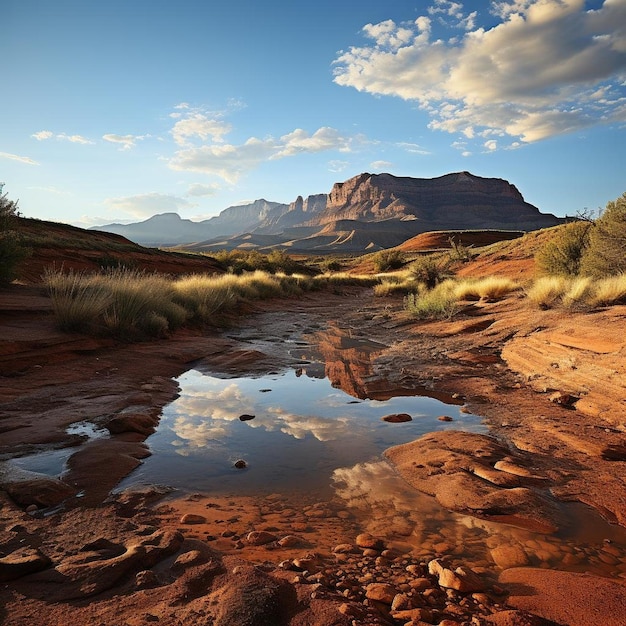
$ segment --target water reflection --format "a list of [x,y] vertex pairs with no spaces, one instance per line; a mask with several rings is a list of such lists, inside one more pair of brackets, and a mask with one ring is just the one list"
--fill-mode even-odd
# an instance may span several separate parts
[[[410,441],[434,429],[455,428],[485,431],[478,418],[432,398],[403,396],[383,401],[365,399],[360,401],[333,386],[328,379],[306,376],[299,370],[255,378],[217,378],[192,369],[178,379],[181,390],[180,397],[165,408],[158,431],[147,440],[153,454],[123,485],[142,481],[166,483],[177,488],[224,492],[233,488],[239,493],[269,493],[291,488],[312,489],[331,494],[332,472],[339,468],[378,458],[390,446]],[[409,413],[413,420],[399,425],[382,421],[382,417],[391,413]],[[246,459],[248,470],[244,472],[233,471],[232,461],[238,458]],[[436,419],[443,413],[455,415],[455,422],[445,424]],[[255,416],[245,421],[240,420],[241,415]]]

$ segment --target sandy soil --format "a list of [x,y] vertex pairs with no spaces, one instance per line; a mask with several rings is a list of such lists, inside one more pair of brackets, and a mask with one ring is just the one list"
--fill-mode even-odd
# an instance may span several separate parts
[[[460,472],[491,486],[513,470],[492,471],[499,460],[533,473],[550,498],[583,502],[595,508],[605,519],[626,526],[626,343],[624,339],[626,307],[564,316],[557,312],[531,310],[518,295],[499,302],[471,302],[453,321],[418,323],[405,316],[400,300],[375,299],[369,290],[353,289],[261,304],[224,332],[182,333],[164,341],[127,345],[57,332],[46,297],[35,287],[14,287],[0,292],[0,453],[4,459],[39,451],[76,448],[67,472],[59,480],[22,473],[3,464],[0,543],[1,622],[9,625],[82,623],[105,624],[403,624],[410,619],[393,617],[380,599],[365,600],[335,591],[330,593],[325,580],[310,581],[277,563],[312,553],[330,558],[336,545],[351,544],[368,523],[331,502],[290,501],[288,497],[219,499],[207,494],[164,494],[155,489],[110,497],[110,491],[150,453],[145,441],[158,423],[161,408],[178,393],[173,379],[199,361],[223,371],[261,373],[294,364],[285,347],[286,338],[307,337],[321,347],[330,381],[356,397],[383,397],[414,391],[453,400],[485,419],[500,449],[480,467],[446,457],[437,461],[456,481]],[[610,612],[599,621],[595,577],[582,581],[563,571],[557,585],[575,588],[567,613],[554,608],[561,600],[550,577],[523,567],[524,574],[488,563],[478,567],[491,587],[481,602],[449,593],[442,608],[434,602],[445,585],[433,590],[433,614],[422,613],[418,623],[471,623],[470,610],[480,623],[543,623],[511,610],[518,608],[563,624],[626,624],[626,572],[621,545],[602,555],[612,561],[613,580],[598,592],[611,595]],[[452,508],[483,519],[511,511],[510,485],[498,485],[508,498],[493,510],[451,498],[449,480],[441,498]],[[66,433],[68,425],[83,421],[111,431],[111,437],[85,442],[85,435]],[[249,531],[271,532],[277,538],[295,534],[300,538],[292,545],[246,541]],[[368,338],[385,347],[365,353],[350,339]],[[410,482],[422,477],[410,464],[397,470]],[[526,475],[516,493],[536,490],[538,484]],[[347,567],[341,560],[331,559],[333,572]],[[378,562],[370,576],[384,574]],[[453,557],[433,551],[432,558]]]

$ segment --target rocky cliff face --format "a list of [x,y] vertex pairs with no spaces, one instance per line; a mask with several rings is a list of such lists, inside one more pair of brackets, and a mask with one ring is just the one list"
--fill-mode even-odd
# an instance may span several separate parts
[[175,214],[165,214],[137,224],[104,226],[97,229],[121,234],[138,243],[154,245],[202,244],[208,249],[237,247],[241,235],[249,233],[263,237],[273,236],[271,246],[284,245],[292,250],[342,251],[357,252],[394,246],[419,233],[450,230],[507,230],[528,231],[556,225],[562,221],[551,214],[543,214],[534,206],[526,202],[515,186],[502,179],[478,177],[467,172],[461,172],[430,179],[399,177],[388,174],[375,175],[364,173],[334,185],[330,193],[299,197],[289,205],[261,200],[248,204],[228,207],[217,216],[201,222],[182,220]]
[[422,222],[425,229],[478,228],[515,228],[529,230],[557,224],[559,220],[551,215],[541,214],[537,208],[525,202],[522,196],[515,186],[502,179],[477,177],[465,171],[431,179],[405,178],[384,174],[376,175],[362,174],[342,183],[336,183],[329,194],[327,206],[319,218],[320,224],[341,219],[354,219],[372,221],[387,219],[416,219]]

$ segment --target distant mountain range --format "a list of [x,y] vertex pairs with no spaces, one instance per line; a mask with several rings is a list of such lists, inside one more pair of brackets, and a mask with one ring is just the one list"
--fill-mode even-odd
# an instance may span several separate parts
[[460,172],[429,179],[363,173],[344,182],[335,184],[329,194],[319,194],[297,199],[289,205],[260,199],[248,204],[228,207],[215,217],[199,222],[183,219],[176,213],[158,214],[142,222],[127,224],[107,224],[93,229],[119,234],[139,244],[158,247],[178,247],[195,251],[211,251],[236,248],[266,250],[280,248],[296,253],[357,253],[393,247],[420,233],[434,231],[479,229],[529,231],[556,225],[564,220],[551,214],[541,213],[538,208],[526,202],[515,186],[502,179],[477,177],[468,172]]

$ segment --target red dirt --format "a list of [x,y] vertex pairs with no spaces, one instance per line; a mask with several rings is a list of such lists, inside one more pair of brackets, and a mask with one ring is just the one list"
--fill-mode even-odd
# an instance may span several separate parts
[[[432,394],[460,394],[471,411],[485,417],[494,437],[522,451],[549,480],[552,493],[562,499],[588,503],[607,519],[626,526],[626,347],[624,340],[626,306],[575,314],[534,310],[517,294],[498,302],[473,302],[453,321],[419,323],[407,317],[400,300],[375,299],[368,290],[349,288],[340,293],[316,293],[293,300],[265,302],[238,322],[272,337],[294,336],[316,327],[332,382],[357,397],[380,397],[401,390],[428,390]],[[146,452],[146,433],[125,431],[84,448],[61,483],[23,482],[16,487],[4,477],[0,528],[1,558],[28,547],[31,560],[37,550],[52,561],[40,571],[5,583],[1,591],[0,622],[10,626],[38,623],[148,624],[260,624],[264,621],[222,621],[218,612],[249,597],[241,590],[267,588],[286,577],[274,566],[279,560],[312,551],[326,552],[339,543],[352,542],[365,523],[324,503],[214,498],[209,494],[161,502],[154,492],[107,497],[123,475],[132,470]],[[164,341],[129,345],[56,331],[47,296],[37,287],[15,285],[0,291],[0,452],[5,457],[81,443],[78,437],[65,432],[67,425],[84,420],[102,426],[132,409],[136,424],[158,422],[161,408],[177,394],[173,379],[200,359],[227,372],[263,373],[289,364],[282,342],[243,342],[216,331],[197,334],[185,330]],[[291,613],[275,623],[295,625],[350,624],[339,610],[341,598],[311,593],[310,584],[291,583],[277,592]],[[250,546],[239,549],[223,531],[231,527],[237,536],[258,527],[285,533],[294,524],[289,510],[311,510],[305,546],[276,553],[269,548]],[[511,587],[513,605],[552,619],[562,619],[550,581],[530,570]],[[570,597],[572,624],[597,624],[593,578],[583,594],[573,574],[560,572],[559,586],[576,585],[577,593]],[[386,347],[371,357],[341,349],[344,334],[372,339]],[[614,623],[626,623],[626,572],[612,581]],[[463,274],[495,273],[496,262],[507,266],[505,257],[490,261],[464,265]],[[66,487],[83,492],[54,515],[43,515],[45,505],[61,501]],[[509,275],[529,277],[531,252],[517,252],[519,265]],[[196,552],[203,565],[173,568],[174,556]],[[183,514],[201,512],[205,520],[197,525],[181,524]],[[33,281],[38,270],[33,264],[27,273]],[[551,401],[556,391],[567,403]],[[316,517],[315,506],[328,512]],[[357,623],[397,623],[381,620]],[[241,591],[226,597],[228,589]],[[500,585],[506,591],[506,575]],[[250,562],[260,567],[245,569]]]

